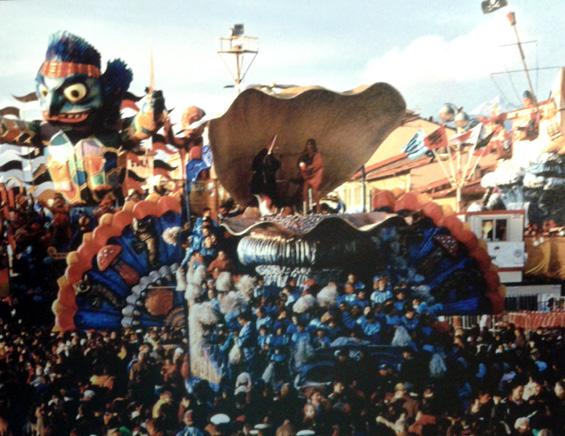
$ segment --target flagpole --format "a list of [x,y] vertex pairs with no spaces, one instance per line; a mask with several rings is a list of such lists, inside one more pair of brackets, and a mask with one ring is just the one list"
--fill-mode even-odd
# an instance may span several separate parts
[[448,161],[450,170],[454,181],[457,180],[456,177],[456,173],[455,168],[453,162],[453,156],[451,151],[451,147],[448,140],[447,144],[444,147],[449,155],[449,159]]
[[464,171],[462,172],[462,176],[463,180],[466,180],[467,176],[467,170],[469,169],[471,160],[472,160],[472,156],[473,156],[476,149],[476,147],[479,141],[477,137],[477,139],[469,152],[468,150],[468,158],[465,167]]
[[447,169],[441,160],[438,154],[436,154],[434,150],[430,150],[435,158],[439,164],[447,179],[450,184],[453,184],[453,180]]
[[477,158],[474,165],[472,170],[467,176],[465,180],[465,181],[469,181],[466,179],[470,179],[471,175],[474,174],[475,171],[480,161],[484,156],[486,154],[486,150],[489,148],[486,146],[485,147],[481,152],[481,153]]
[[457,144],[457,172],[455,180],[456,180],[456,212],[460,212],[462,199],[463,179],[461,171],[462,167],[462,163],[463,155],[462,157],[463,149],[462,144]]

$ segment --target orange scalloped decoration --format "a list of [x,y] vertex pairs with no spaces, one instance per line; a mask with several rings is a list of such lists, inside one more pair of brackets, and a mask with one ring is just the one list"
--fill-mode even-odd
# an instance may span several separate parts
[[372,209],[377,210],[386,209],[393,210],[395,205],[396,199],[393,193],[389,191],[379,191],[373,196],[372,203]]
[[128,211],[123,210],[119,211],[113,215],[112,225],[118,228],[119,228],[121,232],[127,225],[130,225],[133,220],[133,215],[131,211]]
[[479,265],[480,269],[484,271],[489,269],[490,265],[492,262],[491,258],[486,250],[485,250],[479,246],[478,247],[470,252],[469,255],[476,260]]
[[443,215],[446,216],[455,215],[455,211],[454,210],[450,205],[446,204],[445,205],[441,205],[441,207],[443,211]]
[[61,305],[68,308],[72,308],[76,310],[77,306],[76,305],[76,294],[74,289],[69,283],[69,285],[59,288],[58,300]]
[[456,239],[460,240],[460,237],[463,232],[463,224],[459,218],[455,215],[444,216],[440,221],[438,226],[442,227],[447,228],[450,232]]
[[405,210],[410,211],[416,211],[421,209],[421,205],[416,194],[408,192],[399,197],[396,201],[394,208],[394,211],[397,212]]
[[140,219],[150,215],[155,216],[160,216],[170,210],[181,213],[180,195],[161,197],[157,194],[152,195],[148,199],[138,202],[126,202],[121,210],[113,214],[106,214],[101,217],[99,225],[92,232],[88,232],[83,235],[83,241],[76,251],[67,254],[67,267],[63,276],[58,279],[58,295],[52,306],[52,310],[55,315],[55,322],[54,331],[67,331],[76,329],[74,318],[77,309],[76,300],[76,295],[73,285],[83,278],[84,274],[93,267],[93,259],[110,238],[120,236],[124,228],[132,223],[134,218]]
[[167,212],[172,211],[177,213],[181,213],[181,205],[179,201],[173,196],[166,196],[160,198],[157,203],[159,208],[159,216],[160,216]]
[[65,259],[66,259],[66,263],[69,264],[75,263],[79,261],[79,257],[76,251],[72,251],[68,252]]
[[404,194],[406,192],[403,189],[399,188],[393,188],[390,192],[396,197],[394,198],[398,198]]
[[133,215],[136,219],[142,219],[148,216],[158,216],[158,208],[157,203],[145,200],[139,202],[134,206],[132,211]]
[[497,292],[500,285],[500,281],[498,273],[494,269],[490,269],[487,271],[483,271],[483,273],[487,287],[491,292]]
[[429,202],[423,206],[422,211],[423,213],[433,221],[435,225],[439,225],[440,220],[443,218],[443,211],[441,207],[437,203],[433,202]]
[[78,247],[77,252],[81,263],[89,264],[92,260],[92,258],[96,255],[97,251],[102,247],[97,244],[95,244],[91,241],[89,244],[84,242]]
[[429,195],[425,193],[418,193],[417,196],[419,203],[423,206],[433,201],[433,198]]
[[469,252],[473,251],[474,250],[478,247],[478,239],[475,234],[471,231],[465,228],[464,228],[460,235],[459,239],[466,247]]
[[154,192],[150,193],[143,201],[149,201],[147,202],[157,203],[161,197],[158,193]]
[[131,213],[134,207],[137,203],[137,201],[126,201],[123,206],[121,210],[122,211]]
[[84,263],[74,264],[68,266],[65,271],[65,276],[70,284],[73,285],[83,278],[85,272],[92,268],[90,264]]
[[76,305],[75,307],[71,306],[67,306],[63,304],[57,299],[52,304],[52,309],[54,314],[61,315],[69,312],[69,309],[76,310]]
[[92,232],[87,232],[83,234],[82,243],[87,243],[92,240],[93,234],[92,236]]
[[[75,330],[76,326],[74,322],[74,315],[71,317],[69,312],[62,312],[58,313],[56,317],[54,330],[62,332]],[[52,308],[53,312],[56,311]]]
[[112,225],[113,215],[112,213],[105,213],[99,218],[98,223],[99,226],[104,225]]
[[101,225],[95,229],[93,233],[94,237],[93,239],[97,244],[102,245],[106,244],[110,238],[120,236],[123,230],[115,226],[110,225],[104,224],[106,225]]
[[58,288],[62,289],[63,288],[69,285],[69,283],[66,277],[63,275],[57,279],[57,282]]
[[[476,260],[479,268],[483,274],[488,290],[487,294],[500,294],[500,279],[496,267],[492,262],[490,255],[488,254],[486,242],[477,238],[475,234],[471,231],[468,225],[460,220],[450,205],[440,205],[432,201],[427,201],[426,197],[412,193],[403,193],[399,188],[391,191],[380,191],[373,197],[373,201],[378,195],[381,198],[390,198],[387,192],[396,197],[394,205],[394,211],[407,210],[415,211],[419,210],[433,221],[435,225],[447,228],[452,236],[465,246],[470,256]],[[504,306],[504,298],[502,295],[502,302],[498,301],[496,297],[489,296],[489,298],[494,299],[498,311],[503,310]]]

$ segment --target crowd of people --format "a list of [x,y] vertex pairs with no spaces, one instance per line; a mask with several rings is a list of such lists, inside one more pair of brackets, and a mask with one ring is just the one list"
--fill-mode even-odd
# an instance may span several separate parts
[[363,354],[355,357],[339,351],[335,357],[335,372],[328,384],[297,387],[289,380],[275,386],[245,372],[238,375],[234,384],[215,392],[205,380],[188,385],[189,365],[185,331],[162,328],[116,332],[93,331],[58,334],[45,327],[21,327],[14,313],[14,319],[4,321],[0,327],[0,434],[79,435],[307,435],[387,435],[500,435],[563,434],[565,423],[565,383],[563,376],[563,331],[539,331],[526,333],[509,325],[500,325],[492,331],[475,327],[468,330],[449,330],[444,338],[445,372],[433,378],[418,369],[419,354],[405,353],[399,365],[380,364],[375,368]]
[[[205,346],[214,363],[222,370],[222,381],[217,384],[192,377],[187,328],[170,327],[58,333],[26,316],[26,308],[20,305],[2,312],[0,328],[0,434],[145,435],[395,435],[564,434],[565,428],[564,342],[562,329],[527,332],[505,323],[493,328],[455,329],[436,318],[436,308],[420,300],[409,285],[394,282],[386,273],[374,275],[368,284],[352,273],[322,287],[310,280],[300,285],[291,277],[282,288],[267,284],[257,275],[247,288],[242,287],[242,275],[229,240],[207,210],[192,225],[182,269],[189,275],[197,270],[204,271],[198,292],[192,294],[190,304],[211,306],[218,321],[204,329]],[[4,221],[3,232],[16,241],[18,260],[27,258],[34,269],[38,260],[45,264],[48,247],[55,245],[55,234],[71,248],[74,233],[91,229],[83,218],[74,218],[68,209],[39,206],[26,196]],[[228,294],[238,288],[241,297],[228,303]],[[222,216],[230,216],[229,208],[222,208]],[[37,258],[27,256],[37,250]]]

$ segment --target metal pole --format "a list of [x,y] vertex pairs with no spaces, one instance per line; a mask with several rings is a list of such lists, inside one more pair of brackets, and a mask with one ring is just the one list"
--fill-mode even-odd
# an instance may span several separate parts
[[240,58],[241,54],[240,53],[236,53],[236,90],[238,94],[241,92],[241,71]]
[[458,214],[461,210],[462,194],[462,184],[458,182],[457,181],[456,188],[456,211]]
[[520,39],[519,34],[517,30],[515,12],[510,12],[507,16],[514,31],[516,36],[517,44],[520,54],[521,60],[523,64],[526,74],[530,92],[532,95],[537,112],[538,105],[529,72],[527,65],[525,56]]
[[457,171],[456,178],[457,188],[456,192],[457,202],[456,212],[460,212],[461,208],[462,196],[463,183],[464,183],[461,172],[462,170],[462,166],[463,144],[459,144],[457,147]]
[[361,168],[362,180],[362,193],[363,197],[362,206],[363,213],[367,212],[366,205],[366,175],[365,166],[364,164]]

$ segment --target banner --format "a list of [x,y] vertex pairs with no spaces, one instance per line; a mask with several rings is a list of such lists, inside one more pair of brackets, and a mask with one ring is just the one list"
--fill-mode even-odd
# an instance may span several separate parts
[[424,145],[430,150],[435,150],[439,149],[448,145],[447,137],[444,126],[440,126],[440,127],[426,137],[424,139]]
[[429,149],[427,149],[424,143],[425,135],[422,130],[418,130],[408,143],[407,143],[403,149],[403,152],[407,155],[408,159],[416,159],[425,155],[433,157]]
[[481,4],[481,7],[484,14],[492,13],[493,12],[506,6],[507,6],[507,0],[483,0]]

